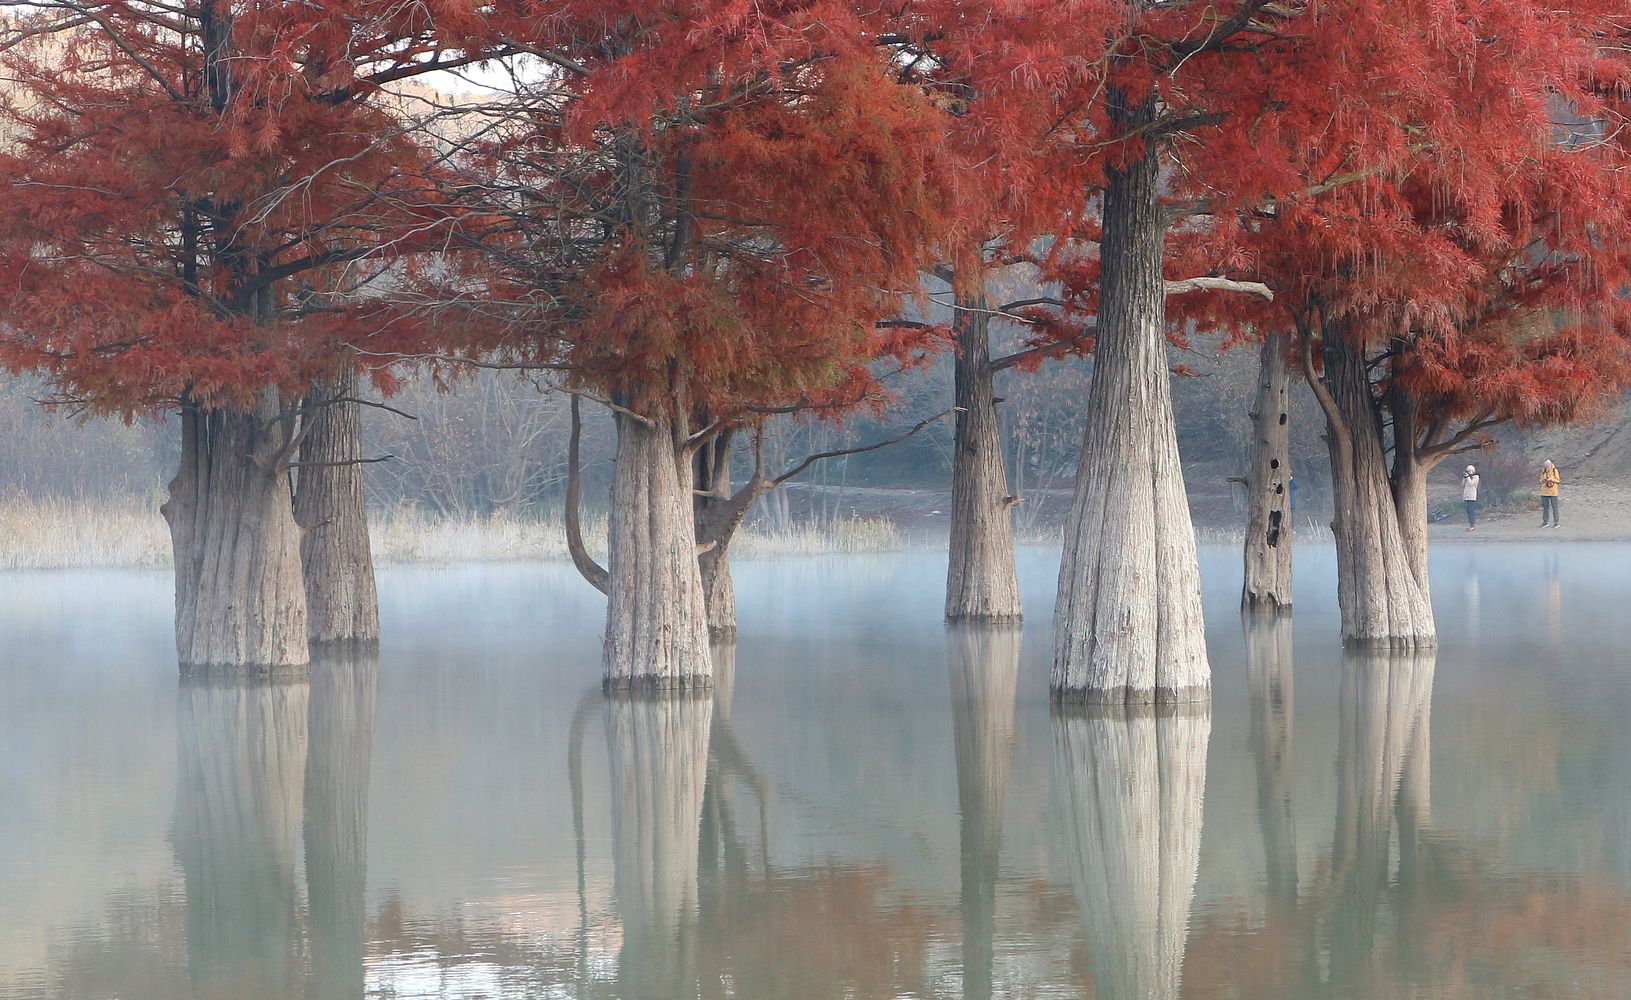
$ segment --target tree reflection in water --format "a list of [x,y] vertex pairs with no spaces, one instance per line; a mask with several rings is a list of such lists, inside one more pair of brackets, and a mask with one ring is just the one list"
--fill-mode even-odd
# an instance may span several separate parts
[[349,1000],[363,996],[365,982],[368,809],[378,671],[378,654],[367,649],[349,653],[332,653],[314,660],[310,669],[309,751],[306,765],[304,837],[311,981],[308,993],[315,1000]]
[[963,944],[962,995],[987,1000],[992,997],[997,885],[1000,863],[1003,806],[1013,746],[1014,699],[1023,630],[1013,626],[954,625],[946,630],[952,705],[959,809],[960,899]]
[[1056,707],[1053,715],[1055,798],[1065,813],[1069,872],[1084,930],[1095,998],[1177,997],[1182,983],[1188,921],[1198,866],[1210,717],[1208,705]]
[[182,682],[178,708],[178,793],[173,845],[185,880],[188,975],[196,996],[260,999],[298,993],[301,944],[297,871],[303,788],[307,760],[309,684],[305,680],[195,679]]

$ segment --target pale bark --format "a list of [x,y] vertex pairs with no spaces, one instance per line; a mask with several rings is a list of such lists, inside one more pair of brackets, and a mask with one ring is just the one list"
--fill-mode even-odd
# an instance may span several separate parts
[[[1351,346],[1340,333],[1331,330],[1324,339],[1325,371],[1319,380],[1310,372],[1310,383],[1326,414],[1334,503],[1333,529],[1338,562],[1338,594],[1344,641],[1351,644],[1378,644],[1398,647],[1431,646],[1436,642],[1435,624],[1426,588],[1424,535],[1418,556],[1407,547],[1385,453],[1379,405],[1369,379],[1364,353]],[[1304,365],[1311,369],[1305,333]]]
[[1289,339],[1284,333],[1270,333],[1262,344],[1257,394],[1251,415],[1253,423],[1253,461],[1247,477],[1247,522],[1244,546],[1244,577],[1242,609],[1272,613],[1289,612],[1292,606],[1292,555],[1293,525],[1290,504],[1289,426],[1290,414],[1290,384],[1285,357]]
[[300,551],[300,537],[283,452],[288,440],[285,407],[276,388],[262,388],[250,410],[225,407],[205,410],[190,402],[182,411],[182,451],[179,469],[162,510],[171,530],[175,572],[177,652],[184,672],[197,668],[264,670],[305,665],[308,661],[307,610]]
[[708,696],[611,698],[605,704],[611,782],[614,883],[623,932],[619,964],[619,995],[634,1000],[657,1000],[696,995],[698,971],[696,957],[699,847],[713,705]]
[[223,679],[184,682],[179,692],[177,802],[173,842],[185,888],[187,916],[186,966],[197,997],[288,996],[297,993],[301,944],[297,866],[307,742],[308,686],[304,680]]
[[1014,699],[1023,631],[1014,626],[964,626],[948,629],[948,659],[952,701],[960,820],[959,825],[963,959],[962,997],[989,999],[993,994],[993,960],[997,877],[999,872],[1005,792],[1013,746]]
[[1091,706],[1085,709],[1054,709],[1055,797],[1064,809],[1068,827],[1070,876],[1089,952],[1097,996],[1128,998],[1180,997],[1189,915],[1198,867],[1211,710],[1205,704],[1174,707]]
[[353,400],[356,377],[349,372],[315,385],[305,404],[305,434],[300,445],[294,517],[304,531],[301,548],[310,640],[319,644],[375,642],[379,635],[378,605],[363,484],[361,406]]
[[[1345,663],[1339,707],[1337,813],[1332,851],[1328,909],[1322,921],[1330,948],[1332,981],[1353,982],[1372,952],[1383,888],[1389,881],[1390,846],[1401,800],[1401,787],[1412,757],[1427,755],[1425,723],[1430,714],[1434,664],[1432,651],[1352,654]],[[1400,826],[1401,843],[1420,832]]]
[[956,421],[954,439],[950,539],[945,615],[947,621],[970,620],[996,623],[1021,621],[1023,615],[1015,563],[1012,507],[1017,501],[1009,492],[997,411],[989,344],[989,303],[983,292],[956,295],[958,308],[954,321],[958,350],[954,370]]
[[1427,475],[1443,458],[1432,454],[1422,454],[1418,449],[1417,407],[1407,394],[1395,386],[1389,393],[1389,408],[1393,421],[1393,462],[1390,475],[1395,511],[1408,564],[1424,598],[1430,603],[1430,583],[1428,571],[1427,510]]
[[366,949],[366,886],[369,790],[378,669],[377,654],[368,649],[317,658],[311,667],[308,757],[305,775],[304,840],[312,988],[307,994],[315,1000],[349,1000],[363,996]]
[[[1167,357],[1162,262],[1165,222],[1157,195],[1158,175],[1154,145],[1124,169],[1109,169],[1103,212],[1101,301],[1093,371],[1073,505],[1067,524],[1054,622],[1053,693],[1060,700],[1129,704],[1204,701],[1210,697],[1210,673],[1205,649],[1199,575],[1193,530],[1179,461]],[[1120,123],[1130,130],[1148,122],[1154,111],[1148,102]]]
[[750,504],[739,503],[732,491],[730,469],[732,433],[726,430],[715,435],[698,449],[694,458],[694,502],[695,529],[698,542],[707,548],[699,556],[709,633],[713,639],[730,639],[737,631],[736,602],[728,555],[729,546]]
[[617,448],[609,521],[608,607],[604,649],[605,683],[608,689],[676,690],[708,686],[710,675],[707,617],[693,521],[691,460],[668,419],[660,417],[641,419],[622,413],[616,414]]
[[1297,837],[1291,786],[1293,742],[1294,682],[1291,621],[1287,618],[1249,615],[1245,617],[1248,690],[1250,698],[1250,739],[1255,765],[1259,821],[1264,845],[1266,886],[1271,908],[1283,917],[1296,908],[1298,892]]

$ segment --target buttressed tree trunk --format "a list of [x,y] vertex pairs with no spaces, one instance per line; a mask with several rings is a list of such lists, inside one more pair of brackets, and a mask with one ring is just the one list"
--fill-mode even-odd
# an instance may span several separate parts
[[370,776],[378,661],[376,652],[366,649],[319,657],[311,666],[308,752],[304,788],[304,836],[307,900],[313,1000],[350,1000],[364,995],[364,968],[366,953],[366,891],[369,780]]
[[1258,386],[1253,411],[1253,462],[1247,478],[1247,525],[1244,546],[1244,581],[1241,607],[1247,611],[1274,613],[1290,612],[1292,604],[1292,513],[1290,509],[1289,424],[1290,400],[1286,353],[1290,341],[1285,333],[1267,334],[1262,345]]
[[711,697],[703,696],[610,699],[604,704],[610,759],[614,883],[623,932],[619,962],[619,995],[634,1000],[657,1000],[696,995],[696,955],[699,847],[713,705]]
[[706,609],[693,520],[691,457],[667,416],[640,418],[619,411],[615,416],[617,444],[609,521],[607,581],[608,613],[604,645],[605,684],[610,689],[676,690],[708,686],[711,673]]
[[1062,804],[1069,827],[1071,880],[1092,962],[1097,995],[1108,997],[1180,997],[1189,916],[1198,866],[1211,708],[1203,704],[1172,707],[1125,706],[1056,707],[1054,714],[1056,800]]
[[362,466],[361,408],[355,401],[355,375],[348,373],[315,385],[306,402],[304,420],[310,422],[300,446],[295,499],[295,519],[304,531],[301,548],[310,640],[316,643],[376,642],[379,634],[378,605],[367,519]]
[[971,1000],[989,1000],[993,995],[993,963],[997,877],[999,872],[1003,806],[1013,744],[1014,698],[1022,636],[1018,627],[962,625],[948,630],[948,659],[952,699],[960,820],[961,913],[963,928],[963,969],[962,996]]
[[958,349],[954,370],[956,419],[954,438],[951,525],[945,616],[949,621],[1016,622],[1023,618],[1015,564],[1012,508],[1017,501],[1010,496],[997,414],[989,342],[989,303],[983,292],[957,294],[954,323]]
[[305,665],[308,659],[306,598],[301,565],[300,538],[285,461],[288,410],[275,388],[261,388],[252,407],[204,409],[191,402],[183,408],[181,461],[162,511],[170,527],[174,557],[177,652],[183,670],[212,667],[263,670]]
[[1331,462],[1334,509],[1333,529],[1338,562],[1338,593],[1344,641],[1351,644],[1376,644],[1400,647],[1430,646],[1436,643],[1435,625],[1426,586],[1424,537],[1419,558],[1413,558],[1401,528],[1401,518],[1389,473],[1378,401],[1369,378],[1365,355],[1337,331],[1328,331],[1324,339],[1324,376],[1314,376],[1307,331],[1303,335],[1304,366],[1327,419],[1327,438]]
[[[1109,169],[1103,212],[1101,299],[1092,378],[1074,498],[1067,524],[1054,622],[1053,693],[1058,700],[1129,704],[1201,701],[1210,697],[1210,673],[1205,650],[1199,574],[1193,529],[1180,468],[1168,368],[1162,259],[1166,220],[1159,202],[1156,148],[1147,142],[1143,155],[1122,169]],[[1130,132],[1151,121],[1152,103],[1122,114],[1121,125]]]
[[1248,689],[1250,696],[1250,736],[1255,765],[1259,821],[1264,843],[1267,888],[1271,914],[1285,919],[1296,909],[1298,893],[1297,836],[1291,788],[1294,687],[1291,621],[1286,618],[1246,615],[1245,620]]
[[301,944],[297,868],[307,742],[308,686],[304,680],[212,679],[184,681],[179,693],[177,803],[174,844],[185,887],[187,907],[187,968],[197,997],[286,996],[299,994],[298,974]]

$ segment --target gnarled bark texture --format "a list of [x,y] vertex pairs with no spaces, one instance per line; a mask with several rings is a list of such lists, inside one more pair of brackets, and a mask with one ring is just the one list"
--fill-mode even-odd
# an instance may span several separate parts
[[963,625],[948,630],[948,660],[952,700],[960,820],[959,825],[963,954],[962,997],[975,1000],[993,997],[993,963],[997,879],[999,871],[1004,798],[1013,745],[1014,699],[1022,635],[1018,627]]
[[367,518],[361,458],[362,440],[360,405],[348,400],[355,395],[355,376],[349,373],[316,385],[306,401],[306,431],[300,447],[294,517],[305,533],[300,545],[307,602],[308,634],[313,643],[375,642],[379,634],[378,605]]
[[1245,618],[1248,690],[1250,697],[1250,738],[1256,773],[1258,812],[1264,846],[1266,883],[1271,915],[1285,919],[1294,913],[1298,899],[1297,834],[1291,790],[1294,687],[1291,620],[1285,618],[1247,614]]
[[177,651],[184,672],[197,668],[265,670],[304,665],[308,662],[307,609],[300,554],[300,531],[295,519],[289,480],[280,460],[285,441],[282,402],[276,388],[262,388],[250,410],[227,407],[206,410],[190,403],[182,410],[182,449],[180,466],[162,510],[171,530],[174,559]]
[[[1401,528],[1401,516],[1389,473],[1378,402],[1373,393],[1364,354],[1338,333],[1325,336],[1325,369],[1316,393],[1327,415],[1327,437],[1331,463],[1334,509],[1333,529],[1338,562],[1338,593],[1344,641],[1351,644],[1376,644],[1400,647],[1430,646],[1436,643],[1436,632],[1426,584],[1424,532],[1414,555]],[[1425,517],[1424,483],[1421,501]]]
[[698,970],[696,956],[699,848],[713,704],[707,695],[608,699],[605,719],[610,759],[614,882],[622,929],[618,995],[635,1000],[657,1000],[696,995]]
[[302,680],[220,679],[184,682],[179,692],[177,802],[173,842],[185,885],[187,928],[186,966],[197,997],[289,996],[297,995],[301,945],[297,867],[307,743],[308,685]]
[[693,522],[691,461],[666,417],[640,419],[620,412],[616,415],[617,447],[609,517],[608,608],[604,647],[605,686],[609,689],[675,690],[708,686],[711,674],[706,609]]
[[[1332,981],[1355,982],[1372,953],[1384,887],[1390,883],[1390,846],[1397,817],[1401,864],[1408,863],[1423,830],[1411,824],[1426,822],[1422,776],[1427,766],[1427,722],[1430,715],[1434,660],[1432,652],[1398,651],[1351,655],[1344,664],[1338,733],[1337,811],[1331,862],[1329,923],[1324,929],[1329,948]],[[1405,780],[1414,771],[1415,782]]]
[[366,887],[369,789],[378,667],[377,653],[364,650],[317,658],[311,666],[309,740],[304,789],[304,840],[312,987],[307,994],[313,1000],[352,1000],[363,996],[366,949]]
[[951,522],[945,617],[950,621],[1017,622],[1023,618],[1015,564],[1012,510],[1014,499],[1009,495],[989,352],[989,305],[984,293],[958,294],[954,324],[959,348],[954,370],[956,419],[954,439]]
[[1189,915],[1198,867],[1210,717],[1209,705],[1176,707],[1093,706],[1085,709],[1056,708],[1053,719],[1056,793],[1068,821],[1070,876],[1091,959],[1097,997],[1164,998],[1180,996]]
[[1253,461],[1247,477],[1247,524],[1244,545],[1244,580],[1241,603],[1244,610],[1271,613],[1289,612],[1292,606],[1292,514],[1290,508],[1289,425],[1290,399],[1286,357],[1288,338],[1283,332],[1266,335],[1261,350],[1260,371],[1253,413]]
[[[1131,704],[1202,701],[1210,697],[1210,674],[1205,648],[1199,575],[1193,531],[1179,462],[1166,349],[1162,256],[1165,221],[1157,197],[1158,172],[1154,145],[1140,158],[1108,173],[1101,247],[1103,269],[1094,366],[1073,504],[1067,524],[1054,622],[1053,693],[1057,700]],[[1148,104],[1121,117],[1129,131],[1149,121],[1154,108]]]

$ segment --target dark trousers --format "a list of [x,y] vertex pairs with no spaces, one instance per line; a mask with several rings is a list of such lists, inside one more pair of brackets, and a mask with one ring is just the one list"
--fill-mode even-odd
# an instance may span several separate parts
[[1559,497],[1553,496],[1541,496],[1542,508],[1542,526],[1546,525],[1549,519],[1553,525],[1559,524]]
[[1475,500],[1465,500],[1466,516],[1469,527],[1476,526],[1477,512],[1479,501]]

